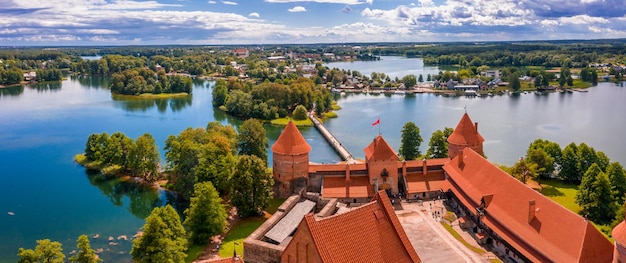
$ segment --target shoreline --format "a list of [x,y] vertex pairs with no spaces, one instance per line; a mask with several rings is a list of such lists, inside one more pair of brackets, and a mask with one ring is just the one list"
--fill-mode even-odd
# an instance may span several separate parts
[[137,95],[118,94],[118,93],[111,92],[111,96],[119,98],[138,99],[155,99],[176,98],[180,98],[190,96],[191,94],[185,92],[179,93],[164,93],[156,94],[148,93],[144,93]]

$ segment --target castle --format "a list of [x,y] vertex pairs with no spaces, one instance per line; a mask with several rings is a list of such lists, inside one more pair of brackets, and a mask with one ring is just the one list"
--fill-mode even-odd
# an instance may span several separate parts
[[286,197],[296,193],[318,193],[321,198],[332,198],[345,203],[366,203],[382,189],[389,195],[400,194],[408,198],[425,198],[442,197],[450,207],[455,209],[461,223],[472,231],[478,241],[487,246],[508,262],[626,262],[626,222],[614,229],[615,246],[596,229],[591,222],[556,203],[520,182],[488,161],[483,156],[483,138],[478,131],[478,123],[473,123],[466,112],[448,139],[448,158],[401,161],[394,149],[379,134],[364,150],[366,160],[362,163],[315,164],[308,161],[311,148],[293,123],[289,123],[272,147],[273,157],[273,173],[276,195]]

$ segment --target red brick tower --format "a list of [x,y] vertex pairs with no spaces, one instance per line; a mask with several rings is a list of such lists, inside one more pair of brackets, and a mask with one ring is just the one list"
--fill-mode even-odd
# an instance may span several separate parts
[[378,185],[378,189],[389,191],[394,194],[398,193],[398,163],[399,159],[398,155],[390,145],[385,141],[381,135],[378,135],[367,148],[364,149],[366,161],[370,182],[373,185]]
[[297,186],[305,186],[308,179],[309,159],[310,146],[303,137],[293,122],[289,122],[275,143],[272,147],[273,157],[273,176],[276,183],[274,188],[276,196],[283,197],[287,197],[293,193]]
[[452,134],[447,138],[448,144],[448,155],[451,159],[455,157],[460,151],[467,147],[471,148],[473,150],[483,156],[483,145],[484,139],[478,131],[478,123],[473,123],[466,111],[466,113],[462,117],[460,121],[457,125]]

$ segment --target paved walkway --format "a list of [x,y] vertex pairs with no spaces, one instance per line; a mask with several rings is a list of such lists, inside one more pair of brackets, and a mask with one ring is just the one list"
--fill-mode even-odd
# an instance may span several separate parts
[[309,112],[309,117],[323,137],[325,138],[330,145],[340,156],[343,160],[350,164],[358,163],[353,156],[347,149],[346,147],[341,144],[338,140],[315,116],[313,111]]
[[[442,210],[445,215],[445,208],[440,201],[427,201],[422,204],[401,202],[402,210],[396,210],[399,219],[412,244],[419,255],[422,261],[426,263],[431,262],[489,262],[486,255],[479,255],[469,249],[453,237],[440,223],[437,219],[433,218],[433,212]],[[432,203],[432,210],[430,209]]]

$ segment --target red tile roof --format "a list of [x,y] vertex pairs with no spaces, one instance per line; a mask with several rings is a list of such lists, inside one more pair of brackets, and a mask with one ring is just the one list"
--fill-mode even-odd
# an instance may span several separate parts
[[290,120],[289,122],[281,134],[272,147],[272,152],[286,155],[293,154],[295,155],[300,154],[305,154],[311,152],[311,146],[307,142],[299,131],[294,123]]
[[321,195],[326,198],[365,198],[374,196],[375,194],[373,185],[370,184],[368,176],[350,176],[349,189],[346,187],[348,184],[345,177],[337,177],[325,176]]
[[[317,220],[313,214],[306,215],[303,221],[310,231],[315,247],[323,262],[420,262],[421,260],[411,244],[398,219],[385,192],[380,190],[374,198],[372,202],[345,213],[323,218]],[[293,240],[288,246],[294,244]]]
[[445,180],[445,175],[443,171],[433,171],[423,175],[421,172],[416,174],[415,173],[411,174],[411,173],[407,174],[406,178],[407,182],[407,193],[410,195],[424,192],[437,191],[442,189],[442,185]]
[[477,128],[470,118],[466,112],[457,125],[453,132],[448,138],[448,143],[459,145],[475,145],[484,142],[484,138],[478,133]]
[[[510,245],[530,260],[534,262],[612,262],[613,245],[587,220],[556,203],[523,184],[497,167],[469,148],[465,148],[462,152],[445,165],[444,169],[448,175],[448,180],[442,186],[444,191],[451,190],[460,201],[475,215],[475,208],[481,204],[481,199],[486,199],[486,214],[479,219],[482,222]],[[530,201],[534,201],[534,209],[530,209]],[[461,157],[463,162],[458,162]]]
[[381,135],[378,135],[369,146],[364,149],[365,155],[366,160],[370,161],[375,160],[399,160],[398,156],[394,149],[385,141]]

